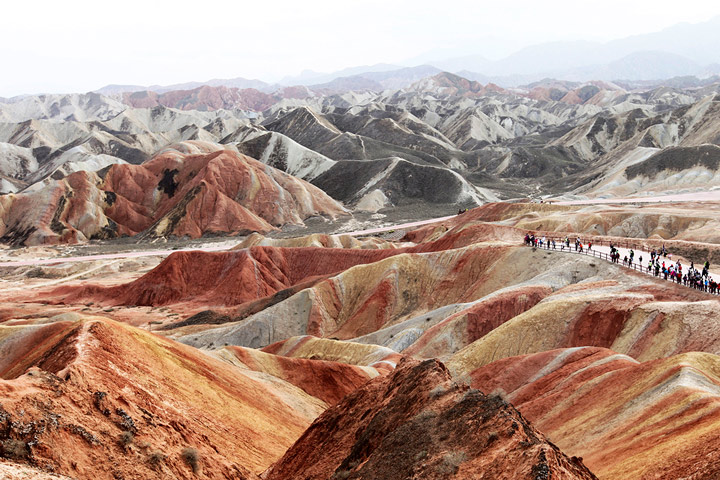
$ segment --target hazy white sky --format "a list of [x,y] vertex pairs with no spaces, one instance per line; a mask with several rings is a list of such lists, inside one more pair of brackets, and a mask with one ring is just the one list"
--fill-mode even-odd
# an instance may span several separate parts
[[680,22],[698,23],[720,14],[720,3],[715,0],[652,0],[607,0],[599,2],[568,0],[463,1],[459,0],[268,0],[138,1],[107,2],[95,0],[34,0],[2,3],[3,25],[0,29],[0,51],[4,66],[0,75],[0,96],[7,97],[24,93],[89,91],[108,84],[167,84],[215,78],[247,77],[273,81],[287,75],[295,75],[304,69],[328,72],[351,66],[403,62],[429,52],[457,52],[458,56],[476,53],[497,59],[522,47],[551,40],[582,39],[602,41],[656,31]]

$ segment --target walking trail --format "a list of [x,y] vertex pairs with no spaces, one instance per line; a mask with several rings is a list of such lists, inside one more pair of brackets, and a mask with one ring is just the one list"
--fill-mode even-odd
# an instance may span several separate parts
[[[619,260],[616,265],[635,270],[649,275],[654,276],[652,273],[647,272],[647,266],[651,258],[651,253],[640,249],[615,246],[620,256]],[[563,249],[561,243],[564,237],[548,237],[548,240],[555,238],[556,247],[553,251],[552,247],[548,250],[562,253],[570,253],[593,256],[609,262],[610,249],[610,245],[601,245],[593,244],[589,251],[587,242],[582,242],[583,246],[583,252],[575,251],[574,244],[575,237],[568,237],[570,240],[570,246]],[[673,258],[672,252],[669,252],[667,257],[660,256],[660,265],[664,262],[667,267],[676,264],[678,258]],[[629,259],[631,249],[634,253],[634,260],[632,266],[624,265],[622,260],[627,256]],[[720,272],[711,265],[709,278],[720,279]],[[690,263],[681,262],[683,275],[689,270]],[[704,260],[695,264],[695,269],[702,270]],[[541,249],[547,249],[544,245]],[[642,263],[640,266],[640,259],[642,259]],[[661,276],[656,278],[662,278],[662,274]]]

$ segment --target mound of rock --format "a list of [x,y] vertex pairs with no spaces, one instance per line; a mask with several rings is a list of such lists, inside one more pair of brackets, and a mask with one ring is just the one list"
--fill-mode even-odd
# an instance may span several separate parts
[[419,202],[446,204],[477,205],[497,199],[491,192],[475,187],[459,174],[450,169],[428,165],[419,165],[397,157],[383,159],[356,161],[345,161],[339,162],[313,180],[314,184],[322,189],[334,198],[348,204],[357,206],[359,210],[375,211],[388,206]]
[[378,370],[372,367],[358,366],[340,362],[306,358],[295,358],[287,356],[275,355],[254,349],[230,346],[214,352],[215,355],[234,364],[253,371],[262,372],[284,380],[298,387],[308,394],[325,402],[330,406],[336,404],[346,395],[354,391],[379,374]]
[[442,479],[459,478],[532,479],[544,478],[563,479],[596,479],[580,459],[567,457],[534,428],[510,405],[497,396],[489,396],[455,383],[443,365],[433,359],[423,362],[409,360],[402,363],[392,375],[375,379],[324,413],[265,475],[268,480],[284,480],[292,478],[333,479]]

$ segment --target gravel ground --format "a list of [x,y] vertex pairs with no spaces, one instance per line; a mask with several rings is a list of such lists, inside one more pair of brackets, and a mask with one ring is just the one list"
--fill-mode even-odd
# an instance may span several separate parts
[[[242,241],[245,237],[222,235],[213,235],[196,239],[184,238],[163,238],[138,240],[130,237],[90,242],[86,244],[25,247],[14,247],[0,246],[0,262],[36,258],[58,258],[156,250],[174,250],[212,246],[230,248]],[[334,220],[318,216],[307,219],[304,226],[288,225],[279,230],[266,234],[272,238],[288,238],[308,235],[313,233],[330,234],[339,234],[361,230],[384,227],[456,214],[459,206],[452,204],[431,205],[415,204],[384,209],[376,213],[359,212],[351,216],[344,216]],[[397,230],[391,233],[387,232],[375,235],[391,240],[400,239],[405,232]]]

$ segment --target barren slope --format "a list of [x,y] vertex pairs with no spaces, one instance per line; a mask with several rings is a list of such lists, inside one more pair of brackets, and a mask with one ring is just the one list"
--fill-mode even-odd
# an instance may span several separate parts
[[471,372],[472,385],[484,391],[500,391],[531,421],[569,454],[582,456],[586,464],[602,479],[643,478],[673,479],[682,478],[714,478],[719,475],[717,450],[720,394],[720,364],[716,355],[692,353],[641,363],[629,357],[602,348],[578,347],[503,359]]
[[94,238],[112,238],[123,235],[167,236],[171,235],[197,237],[207,233],[266,232],[286,223],[300,224],[310,215],[336,216],[345,213],[343,207],[312,185],[215,144],[191,143],[177,145],[165,150],[143,165],[114,165],[100,174],[77,172],[36,192],[13,195],[0,196],[0,234],[5,242],[16,244],[33,244],[83,241]]
[[577,459],[566,456],[528,423],[514,408],[497,397],[488,397],[477,391],[455,384],[442,364],[429,359],[425,362],[409,361],[401,364],[391,376],[374,380],[324,413],[265,475],[270,480],[296,478],[331,479],[423,478],[430,479],[465,478],[529,479],[545,478],[572,479],[588,479],[597,478]]
[[[0,344],[7,355],[2,355],[3,379],[0,385],[3,400],[0,435],[21,445],[20,460],[39,465],[48,465],[58,472],[74,476],[112,479],[121,474],[125,478],[190,478],[194,476],[191,466],[182,460],[183,448],[195,449],[199,470],[207,478],[255,478],[251,472],[260,472],[279,457],[324,407],[324,403],[287,383],[232,366],[195,350],[149,333],[102,318],[78,318],[37,327],[0,327]],[[43,339],[42,348],[36,348],[38,339]]]

